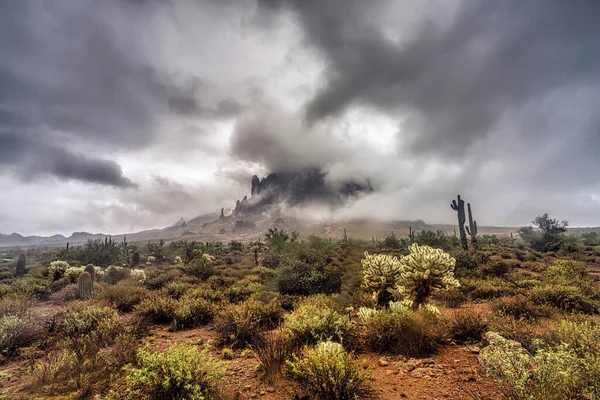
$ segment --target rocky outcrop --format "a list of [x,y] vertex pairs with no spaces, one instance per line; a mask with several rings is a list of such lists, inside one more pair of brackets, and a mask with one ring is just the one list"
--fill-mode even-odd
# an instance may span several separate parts
[[313,168],[292,172],[271,173],[262,179],[255,175],[251,178],[251,195],[249,199],[246,195],[242,200],[237,200],[233,215],[243,215],[258,214],[268,210],[271,206],[283,203],[293,206],[311,202],[334,205],[339,205],[348,199],[361,193],[373,191],[373,189],[368,181],[361,182],[350,180],[334,183],[329,182],[325,179],[327,174],[317,168]]

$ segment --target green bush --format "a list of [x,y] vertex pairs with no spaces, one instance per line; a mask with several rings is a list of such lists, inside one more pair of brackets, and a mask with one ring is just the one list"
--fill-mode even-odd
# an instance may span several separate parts
[[290,295],[308,295],[320,293],[330,294],[339,292],[341,288],[342,278],[342,274],[340,270],[332,265],[326,264],[324,260],[309,260],[305,261],[286,258],[280,267],[277,282],[280,293]]
[[138,312],[150,322],[160,324],[172,322],[174,313],[177,306],[177,301],[164,293],[153,293],[141,302],[135,309]]
[[100,292],[96,297],[102,300],[105,300],[114,306],[118,310],[124,312],[129,312],[131,311],[148,296],[148,290],[143,287],[138,286],[117,284],[119,285],[106,285],[102,287]]
[[[500,387],[505,397],[516,400],[545,399],[553,400],[574,399],[590,399],[597,398],[600,394],[600,371],[598,353],[598,347],[595,348],[597,354],[586,357],[586,353],[581,354],[577,352],[580,343],[581,335],[567,335],[575,340],[572,344],[562,343],[556,346],[548,346],[539,340],[536,345],[538,349],[533,356],[520,346],[518,342],[510,341],[493,332],[488,332],[485,338],[490,344],[481,350],[479,358],[488,375],[499,380]],[[581,327],[568,327],[565,331],[581,331]]]
[[113,265],[110,265],[105,271],[103,277],[103,281],[109,284],[114,285],[126,277],[127,271],[125,268]]
[[441,333],[438,329],[438,323],[436,315],[426,310],[428,304],[415,312],[409,303],[391,302],[389,308],[380,310],[361,308],[359,314],[364,326],[364,341],[366,346],[373,351],[391,351],[410,356],[423,356],[433,354],[437,349],[438,343],[441,338]]
[[40,337],[42,329],[39,325],[39,322],[34,320],[30,315],[6,315],[0,318],[0,352],[12,353],[16,349],[30,344],[38,338]]
[[215,313],[214,306],[204,298],[186,294],[179,299],[175,308],[173,317],[174,323],[174,329],[182,329],[202,325],[210,322],[213,318]]
[[534,303],[541,305],[548,305],[553,306],[563,311],[571,313],[596,314],[600,311],[598,302],[591,299],[582,293],[580,288],[573,286],[558,286],[547,285],[549,286],[537,287],[531,291],[531,297]]
[[218,381],[226,374],[222,363],[212,357],[206,350],[198,351],[197,347],[189,345],[185,346],[173,346],[165,352],[151,352],[144,348],[138,350],[136,365],[128,373],[126,379],[128,384],[126,392],[125,399],[156,400],[170,399],[175,400],[194,400],[215,399],[218,395]]
[[293,312],[284,317],[285,324],[285,328],[290,331],[299,342],[304,344],[315,343],[326,340],[330,340],[338,342],[350,347],[355,346],[358,336],[358,330],[355,324],[349,319],[348,315],[343,315],[337,312],[334,307],[333,302],[325,296],[321,295],[319,296],[309,297],[298,304]]
[[253,299],[237,304],[232,304],[223,308],[216,317],[214,325],[219,337],[220,343],[234,347],[243,347],[250,344],[253,344],[265,329],[273,328],[279,324],[283,311],[278,302],[272,302],[265,304]]
[[280,329],[275,332],[265,332],[255,338],[252,348],[259,362],[258,367],[259,371],[263,373],[263,379],[270,383],[272,383],[278,375],[282,373],[282,368],[291,357],[298,347],[298,341],[286,330]]
[[452,250],[453,246],[452,238],[444,233],[446,232],[440,230],[436,231],[426,230],[416,232],[414,242],[422,246],[429,246],[435,248],[441,249],[447,251]]
[[526,296],[521,295],[511,297],[501,298],[494,301],[493,306],[494,311],[502,315],[511,316],[517,319],[525,319],[529,321],[537,320],[542,317],[550,317],[552,314],[552,310],[545,306],[538,305]]
[[466,340],[471,339],[480,341],[484,333],[488,327],[488,321],[482,313],[476,311],[465,309],[467,310],[462,310],[456,311],[448,322],[449,331],[453,338],[457,340]]
[[373,392],[369,383],[370,377],[369,373],[360,366],[353,363],[352,357],[339,343],[329,341],[320,343],[314,348],[307,348],[300,358],[296,356],[288,362],[293,376],[308,393],[317,399],[326,400],[351,400],[369,397]]
[[544,275],[552,281],[579,281],[587,278],[587,268],[584,264],[571,260],[566,260],[557,260],[544,271]]
[[198,278],[204,281],[212,276],[217,274],[218,272],[212,260],[205,257],[201,257],[195,259],[189,264],[181,268],[185,273]]
[[69,339],[73,339],[96,332],[103,336],[116,336],[121,325],[117,312],[113,309],[109,307],[95,305],[88,302],[77,302],[61,316],[56,331],[56,335],[59,340]]

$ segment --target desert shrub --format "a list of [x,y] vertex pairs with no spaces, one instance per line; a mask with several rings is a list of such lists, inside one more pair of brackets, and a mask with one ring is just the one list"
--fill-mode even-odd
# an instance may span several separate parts
[[315,348],[306,348],[301,357],[294,356],[288,363],[292,371],[292,375],[306,391],[317,399],[326,400],[349,400],[369,397],[373,392],[369,383],[370,374],[352,361],[352,355],[347,353],[343,346],[335,342],[328,341],[319,343]]
[[193,297],[200,298],[204,299],[212,303],[217,303],[222,302],[225,298],[225,294],[220,290],[213,289],[208,285],[204,284],[202,285],[196,286],[188,290],[185,294]]
[[457,275],[461,275],[475,270],[481,265],[485,264],[487,262],[487,258],[484,254],[473,251],[458,250],[454,252],[454,257],[456,261],[455,267],[455,271]]
[[541,283],[539,280],[535,279],[521,279],[513,281],[513,283],[517,288],[524,289],[531,289],[537,286]]
[[215,313],[214,306],[208,301],[203,298],[186,294],[180,298],[175,307],[173,316],[174,324],[174,329],[183,329],[205,324],[209,322],[213,319]]
[[269,383],[273,383],[277,376],[282,373],[282,369],[286,361],[290,359],[292,355],[298,348],[298,341],[286,330],[280,329],[275,332],[265,332],[257,336],[252,347],[259,362],[258,367],[259,371],[263,374],[263,379]]
[[336,311],[332,301],[322,295],[308,298],[299,303],[293,312],[284,317],[285,324],[285,328],[292,332],[297,341],[303,344],[315,343],[326,340],[332,340],[343,344],[349,347],[355,346],[358,334],[357,327],[352,322],[347,315],[342,315]]
[[556,286],[549,285],[541,287],[536,287],[531,292],[531,297],[534,303],[541,305],[548,305],[553,306],[563,311],[571,313],[596,314],[600,311],[598,302],[591,299],[581,292],[580,288],[573,286]]
[[364,333],[363,338],[366,346],[373,351],[391,351],[410,356],[422,356],[434,353],[441,337],[437,325],[437,315],[425,310],[426,305],[417,311],[413,311],[411,303],[391,302],[389,308],[381,310],[362,308],[358,312],[364,326]]
[[243,347],[253,343],[263,330],[277,326],[281,320],[282,310],[277,302],[273,302],[266,304],[251,299],[239,304],[232,304],[225,307],[220,311],[215,320],[215,327],[221,344],[236,347]]
[[75,267],[69,266],[64,272],[64,273],[63,277],[69,281],[71,283],[76,283],[79,276],[84,270],[85,267]]
[[495,259],[489,261],[482,269],[482,274],[489,276],[501,277],[507,274],[510,270],[509,263],[505,260],[499,259]]
[[445,307],[454,308],[458,307],[462,304],[467,300],[466,296],[459,290],[455,289],[449,290],[443,290],[439,291],[433,295],[433,298],[441,302]]
[[250,284],[247,282],[240,281],[224,290],[224,294],[228,299],[230,303],[238,303],[246,300],[254,294],[259,292],[263,289],[262,285],[258,284]]
[[463,341],[468,339],[481,340],[483,334],[487,329],[489,323],[487,319],[482,313],[472,310],[459,310],[454,313],[448,322],[448,326],[450,333],[454,339]]
[[69,266],[68,262],[59,260],[56,260],[51,262],[48,269],[49,276],[54,280],[58,280],[62,278],[69,267]]
[[544,271],[544,275],[552,281],[577,281],[584,280],[587,276],[587,268],[584,264],[571,260],[561,259],[563,260],[557,260]]
[[422,246],[429,246],[435,248],[441,249],[447,251],[451,250],[453,246],[452,238],[444,233],[446,232],[440,230],[436,231],[427,230],[423,230],[415,234],[414,242]]
[[128,373],[126,378],[127,384],[125,399],[158,400],[166,399],[181,400],[199,400],[216,398],[218,391],[218,380],[224,376],[225,371],[222,363],[212,357],[206,350],[200,351],[194,346],[186,345],[182,346],[172,346],[165,352],[152,352],[144,348],[138,350],[136,365]]
[[0,299],[0,317],[12,315],[22,315],[26,314],[29,308],[35,304],[34,299],[28,296],[11,294],[4,297]]
[[454,276],[454,272],[455,260],[442,250],[438,249],[434,249],[428,246],[420,246],[416,243],[409,246],[410,255],[404,256],[400,261],[402,267],[401,278],[398,282],[397,288],[400,292],[405,291],[412,302],[415,309],[426,303],[431,295],[435,292],[444,289],[456,288],[460,286],[459,282]]
[[135,309],[139,313],[150,322],[160,324],[172,322],[174,313],[177,306],[177,300],[174,299],[163,293],[153,293],[142,301]]
[[374,298],[379,306],[386,306],[393,298],[393,290],[401,276],[403,268],[399,261],[396,257],[388,255],[380,254],[371,255],[365,251],[364,257],[361,261],[363,272],[363,282],[361,287],[369,293],[372,293]]
[[183,272],[176,268],[166,270],[157,268],[153,268],[150,270],[146,270],[147,280],[146,278],[145,284],[149,289],[156,290],[161,288],[167,284],[173,282],[179,281],[185,276]]
[[320,293],[330,294],[339,292],[341,287],[342,279],[342,274],[340,270],[334,266],[326,263],[324,260],[317,259],[311,260],[301,260],[286,258],[280,267],[277,280],[278,288],[281,294],[296,295],[308,295]]
[[204,281],[212,276],[217,274],[218,272],[214,264],[213,260],[205,257],[195,259],[189,264],[181,268],[185,273],[198,278]]
[[190,289],[194,286],[190,282],[185,282],[178,280],[165,284],[162,288],[162,291],[167,294],[174,299],[178,299],[186,293]]
[[50,282],[46,279],[29,276],[15,280],[9,288],[9,293],[20,295],[38,299],[46,299],[50,296],[52,287],[52,282]]
[[466,279],[462,280],[461,290],[473,300],[482,299],[498,298],[499,297],[515,295],[516,291],[515,287],[508,282],[495,278],[489,279]]
[[117,283],[121,280],[125,278],[126,274],[126,270],[125,268],[113,265],[111,265],[104,271],[103,281],[109,284],[113,285]]
[[524,295],[519,295],[515,296],[497,299],[493,303],[493,307],[494,311],[503,315],[511,316],[517,319],[525,319],[531,321],[538,319],[541,317],[548,317],[552,315],[552,310],[547,307],[535,304],[531,299]]
[[88,335],[93,332],[99,332],[106,337],[118,334],[118,330],[120,323],[117,311],[109,307],[91,304],[88,302],[77,302],[59,318],[55,333],[59,340],[70,339],[77,339],[79,336]]
[[[542,342],[537,343],[539,348],[533,356],[520,346],[518,342],[510,341],[493,332],[489,332],[485,335],[489,345],[482,349],[479,358],[481,363],[486,370],[487,374],[499,380],[500,387],[505,397],[518,400],[523,399],[537,399],[541,398],[553,400],[595,398],[600,394],[597,376],[589,377],[590,367],[598,371],[598,366],[588,364],[590,360],[581,357],[571,345],[563,344],[553,347],[547,346]],[[592,361],[597,362],[597,358]]]
[[40,336],[42,330],[38,322],[33,319],[29,314],[21,314],[19,315],[6,315],[0,318],[0,352],[9,354],[18,348],[31,344],[34,341]]
[[148,290],[143,287],[131,285],[116,284],[118,285],[104,285],[101,291],[96,297],[102,300],[104,300],[113,305],[118,310],[124,312],[130,312],[148,296]]

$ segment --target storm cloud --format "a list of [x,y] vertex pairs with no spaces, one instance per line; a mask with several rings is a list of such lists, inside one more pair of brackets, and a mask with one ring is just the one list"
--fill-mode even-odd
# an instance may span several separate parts
[[[293,0],[59,1],[12,0],[0,2],[0,185],[14,188],[11,195],[0,199],[0,229],[29,233],[91,229],[111,232],[147,228],[234,206],[236,200],[250,194],[250,177],[316,170],[328,188],[347,181],[367,183],[374,191],[332,211],[332,218],[370,217],[452,222],[454,217],[446,204],[459,192],[476,205],[480,224],[527,224],[537,213],[548,212],[575,225],[600,225],[600,90],[600,5],[596,0],[415,1]],[[61,209],[60,220],[48,208]]]

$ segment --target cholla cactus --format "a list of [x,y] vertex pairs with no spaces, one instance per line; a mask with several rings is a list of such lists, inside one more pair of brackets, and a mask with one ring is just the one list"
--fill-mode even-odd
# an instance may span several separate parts
[[72,283],[75,283],[82,272],[84,272],[84,267],[73,267],[69,266],[64,272],[64,277]]
[[147,262],[149,263],[156,262],[156,257],[154,256],[148,256],[147,258]]
[[130,273],[130,278],[134,280],[139,283],[144,283],[146,279],[146,275],[144,271],[140,269],[132,269]]
[[175,264],[182,264],[183,262],[181,257],[180,256],[176,256],[174,260]]
[[57,260],[51,262],[48,269],[49,275],[54,281],[61,279],[64,275],[66,271],[70,266],[69,265],[66,261]]
[[456,288],[460,286],[459,282],[454,276],[455,259],[440,249],[435,249],[428,246],[420,246],[415,243],[409,246],[410,254],[402,258],[400,261],[402,271],[401,276],[398,282],[398,286],[405,288],[413,302],[413,310],[426,303],[432,293],[438,290]]
[[207,253],[203,253],[201,258],[203,262],[208,263],[210,263],[214,262],[215,258],[211,255]]
[[380,312],[379,310],[367,307],[361,307],[358,312],[358,317],[364,322],[365,322],[379,314]]
[[396,286],[396,283],[401,276],[402,270],[402,266],[399,260],[394,256],[379,254],[371,255],[365,251],[365,257],[361,261],[363,268],[364,279],[362,288],[373,293],[374,298],[376,299],[379,306],[387,305],[392,299],[392,293],[390,290]]

